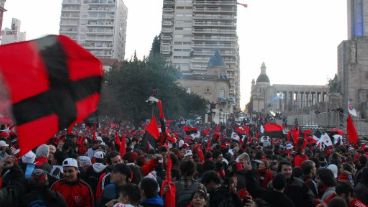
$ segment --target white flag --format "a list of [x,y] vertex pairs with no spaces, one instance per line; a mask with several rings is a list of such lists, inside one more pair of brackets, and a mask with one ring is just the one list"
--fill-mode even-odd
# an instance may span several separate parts
[[191,134],[191,136],[193,139],[200,138],[201,134],[200,131],[196,131],[198,132],[196,133]]
[[327,133],[325,133],[321,135],[321,137],[317,143],[317,145],[321,145],[321,144],[326,147],[330,146],[334,145],[333,144],[330,137],[329,137]]
[[333,136],[334,140],[334,144],[343,144],[343,139],[342,135],[336,134],[334,135]]
[[348,110],[349,114],[356,117],[357,115],[357,113],[355,109],[350,102],[349,100],[348,105]]
[[238,134],[234,132],[232,132],[231,137],[231,139],[238,141],[240,140],[240,138]]

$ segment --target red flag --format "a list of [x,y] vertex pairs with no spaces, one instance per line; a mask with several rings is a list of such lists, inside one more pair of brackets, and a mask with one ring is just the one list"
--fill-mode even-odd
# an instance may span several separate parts
[[275,123],[269,123],[271,122],[267,123],[264,125],[264,128],[265,132],[275,132],[282,131],[283,129],[283,127]]
[[160,99],[157,103],[157,104],[159,111],[160,119],[164,119],[164,115],[163,110],[162,102]]
[[[167,163],[166,174],[166,178],[162,183],[161,191],[161,195],[165,197],[165,206],[176,206],[176,187],[174,183],[173,184],[171,174],[172,166],[172,162],[169,152],[167,155]],[[165,188],[167,188],[168,189],[165,194]]]
[[160,135],[160,132],[159,132],[157,124],[156,117],[153,115],[151,119],[149,124],[146,126],[146,130],[157,142]]
[[203,163],[204,161],[204,156],[203,152],[201,148],[201,145],[200,144],[196,144],[194,147],[194,150],[198,155],[200,162]]
[[74,125],[72,124],[68,127],[67,132],[67,134],[72,134]]
[[299,129],[297,128],[293,128],[291,134],[292,132],[293,141],[294,145],[297,145],[299,138]]
[[246,135],[247,133],[246,129],[242,127],[236,127],[235,130],[236,133],[240,135]]
[[124,156],[126,153],[126,137],[127,136],[123,135],[121,141],[120,147],[119,148],[119,152],[121,156],[121,157],[125,157]]
[[283,127],[275,123],[269,123],[271,122],[264,124],[263,129],[264,127],[264,135],[266,136],[270,136],[272,138],[276,138],[283,137]]
[[117,131],[115,134],[115,144],[120,147],[121,143],[118,133]]
[[69,38],[62,35],[50,35],[45,37],[35,40],[4,45],[0,47],[0,72],[9,91],[12,108],[17,128],[20,150],[20,156],[41,144],[45,143],[60,130],[67,128],[71,123],[80,123],[90,115],[96,111],[98,105],[102,80],[103,71],[101,62],[89,52]]
[[350,114],[349,113],[347,120],[347,137],[348,139],[351,144],[357,144],[358,142],[358,136],[356,128]]
[[211,144],[211,139],[210,137],[207,141],[206,150],[208,152],[212,151],[211,150],[212,142]]

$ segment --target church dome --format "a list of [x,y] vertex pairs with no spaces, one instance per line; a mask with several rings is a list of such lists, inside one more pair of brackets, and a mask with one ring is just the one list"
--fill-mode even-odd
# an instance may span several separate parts
[[256,81],[257,83],[260,82],[265,82],[269,83],[270,81],[267,75],[265,74],[260,74],[257,79]]
[[209,68],[220,67],[225,67],[225,64],[223,59],[221,55],[220,54],[219,50],[216,50],[213,56],[209,59],[208,66]]
[[270,83],[269,77],[267,76],[266,72],[266,68],[265,63],[262,63],[261,70],[261,72],[256,81],[258,83],[262,83],[260,82],[266,83]]

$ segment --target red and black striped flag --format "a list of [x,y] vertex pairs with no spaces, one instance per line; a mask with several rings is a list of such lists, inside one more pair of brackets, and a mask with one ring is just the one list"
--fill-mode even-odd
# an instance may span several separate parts
[[9,91],[13,114],[16,122],[20,149],[20,156],[37,146],[44,143],[60,130],[67,128],[72,124],[81,122],[91,114],[96,111],[99,100],[103,72],[101,62],[89,52],[67,37],[65,36],[50,35],[39,39],[11,44],[5,45],[0,47],[0,72]]
[[267,122],[269,123],[264,124],[264,135],[267,136],[271,137],[272,138],[279,138],[283,137],[283,127],[275,123]]

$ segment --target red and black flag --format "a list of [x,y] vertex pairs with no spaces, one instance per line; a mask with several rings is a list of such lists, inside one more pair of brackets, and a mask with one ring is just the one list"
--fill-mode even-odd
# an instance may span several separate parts
[[283,133],[283,127],[275,123],[273,123],[269,122],[269,123],[264,124],[264,136],[268,136],[272,138],[280,138],[284,136]]
[[20,149],[20,156],[37,146],[44,143],[56,133],[60,130],[67,128],[72,124],[81,122],[91,114],[97,110],[100,94],[103,72],[101,62],[89,52],[80,46],[69,38],[65,36],[50,35],[39,39],[11,44],[5,45],[0,47],[0,72],[9,91],[13,114],[16,122]]
[[[157,142],[159,142],[160,132],[158,128],[157,121],[156,122],[156,118],[153,114],[150,121],[150,122],[145,128],[145,132],[144,136],[148,146],[150,145],[155,149],[157,145]],[[147,147],[145,148],[150,148],[148,147]]]

